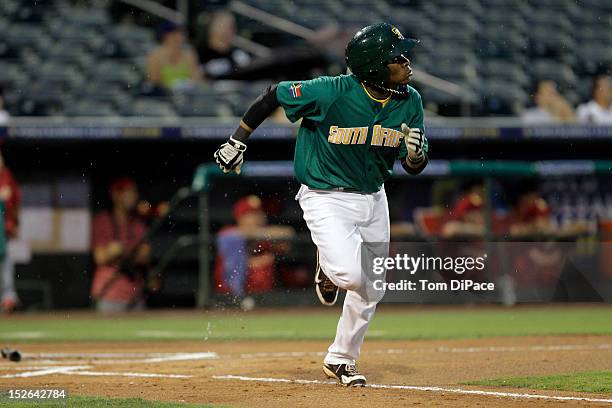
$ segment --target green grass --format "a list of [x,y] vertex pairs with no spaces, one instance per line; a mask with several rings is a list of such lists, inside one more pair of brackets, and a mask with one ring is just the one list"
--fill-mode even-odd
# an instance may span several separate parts
[[[329,340],[335,331],[340,308],[318,312],[294,310],[296,312],[236,313],[203,312],[149,314],[120,317],[99,317],[87,314],[54,313],[49,315],[18,316],[0,319],[0,343],[15,340],[22,342],[69,341],[226,340]],[[612,331],[611,317],[612,309],[608,307],[522,307],[510,309],[504,308],[468,308],[458,305],[456,309],[443,309],[414,307],[410,308],[379,308],[369,331],[369,339],[438,339],[501,336],[584,334],[611,335]]]
[[612,393],[612,371],[590,371],[580,373],[540,376],[515,377],[500,379],[474,381],[463,383],[469,385],[506,386],[512,387],[535,389],[571,391],[598,393]]
[[14,400],[0,399],[0,407],[21,408],[27,408],[42,407],[49,408],[58,407],[109,408],[117,407],[126,408],[132,407],[163,408],[171,408],[178,407],[182,408],[203,407],[214,407],[210,405],[151,401],[138,398],[109,398],[85,396],[71,396],[66,399],[56,400],[22,400],[16,401]]

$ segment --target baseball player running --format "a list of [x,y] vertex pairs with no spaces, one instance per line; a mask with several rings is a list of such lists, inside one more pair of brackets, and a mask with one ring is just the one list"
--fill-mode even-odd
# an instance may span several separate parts
[[375,256],[388,256],[389,228],[389,215],[384,183],[391,175],[395,160],[399,159],[404,169],[411,174],[417,175],[426,167],[428,146],[424,133],[422,101],[419,93],[408,85],[412,72],[407,54],[419,41],[404,38],[398,29],[387,23],[379,23],[360,29],[346,47],[346,62],[352,74],[318,78],[305,81],[287,81],[268,87],[246,112],[235,132],[213,155],[224,172],[240,172],[249,135],[280,105],[292,122],[302,119],[296,142],[294,168],[296,177],[302,184],[296,197],[303,211],[305,220],[318,250],[318,263],[315,278],[315,289],[323,305],[335,305],[339,288],[347,291],[334,342],[329,348],[323,364],[324,374],[346,386],[365,386],[366,378],[357,369],[355,364],[369,323],[384,292],[378,291],[374,297],[366,286],[361,263],[362,242],[381,243]]

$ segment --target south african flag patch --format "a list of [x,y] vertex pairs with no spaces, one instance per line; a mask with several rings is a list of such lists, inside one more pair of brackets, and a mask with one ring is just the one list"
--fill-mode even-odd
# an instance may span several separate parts
[[297,98],[301,96],[301,88],[302,84],[300,83],[293,83],[289,89],[290,91],[290,93],[293,98]]

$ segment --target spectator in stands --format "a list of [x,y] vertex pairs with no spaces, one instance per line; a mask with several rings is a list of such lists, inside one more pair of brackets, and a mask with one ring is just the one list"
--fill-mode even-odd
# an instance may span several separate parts
[[3,125],[7,123],[9,119],[10,115],[9,114],[5,109],[5,102],[3,89],[0,86],[0,125]]
[[443,237],[449,239],[461,237],[472,237],[476,238],[483,237],[485,232],[484,205],[484,185],[479,181],[471,181],[464,185],[462,194],[456,202],[451,212],[449,217],[442,227],[441,232]]
[[161,44],[148,56],[147,67],[147,79],[155,86],[166,90],[185,89],[202,80],[198,58],[196,54],[186,43],[184,28],[169,21],[165,21],[160,25],[159,36]]
[[601,124],[612,125],[612,86],[609,75],[598,75],[593,81],[591,94],[592,100],[587,103],[580,105],[577,110],[578,121],[582,123]]
[[[253,300],[246,294],[267,292],[273,288],[275,275],[275,254],[288,251],[288,241],[295,233],[292,227],[267,224],[267,218],[263,208],[261,199],[253,194],[239,199],[235,204],[233,210],[236,225],[224,227],[217,235],[217,245],[218,255],[215,267],[215,287],[217,292],[233,295],[244,309],[251,309],[254,305]],[[285,240],[277,243],[271,240]]]
[[8,242],[17,236],[19,216],[19,209],[21,201],[21,196],[19,188],[9,168],[5,165],[3,157],[0,154],[0,206],[4,215],[2,219],[3,223],[1,234],[0,247],[0,269],[1,274],[0,285],[0,303],[2,311],[6,313],[12,312],[17,308],[19,301],[15,287],[15,277],[14,264],[9,253]]
[[541,80],[536,83],[534,98],[536,106],[532,108],[528,109],[523,112],[522,119],[526,124],[544,124],[573,122],[575,119],[574,111],[569,103],[557,90],[555,82],[551,80]]
[[198,50],[200,58],[204,68],[204,73],[206,77],[211,78],[228,77],[239,68],[249,65],[251,61],[251,57],[244,51],[238,48],[233,44],[236,37],[236,23],[233,14],[227,11],[218,11],[213,14],[208,25],[207,35],[199,43]]
[[138,200],[138,191],[135,182],[129,178],[120,178],[111,183],[110,192],[112,203],[112,210],[100,212],[94,216],[92,227],[92,247],[95,265],[95,270],[91,293],[96,302],[97,310],[101,312],[118,312],[132,310],[142,310],[145,306],[143,295],[145,270],[149,262],[151,249],[149,243],[140,243],[146,232],[146,225],[133,214]]

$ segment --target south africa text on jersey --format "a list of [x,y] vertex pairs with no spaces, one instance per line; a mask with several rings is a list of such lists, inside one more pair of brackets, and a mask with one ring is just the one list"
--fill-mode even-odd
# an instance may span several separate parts
[[[355,144],[364,144],[366,143],[369,127],[355,127],[343,128],[336,126],[331,126],[329,131],[328,142],[336,144],[342,144],[346,145]],[[403,132],[389,128],[385,128],[380,125],[374,125],[372,132],[372,136],[370,144],[374,146],[397,147],[399,146],[403,138]]]

